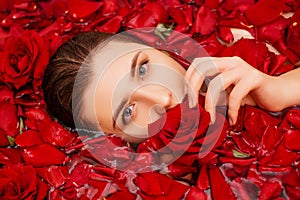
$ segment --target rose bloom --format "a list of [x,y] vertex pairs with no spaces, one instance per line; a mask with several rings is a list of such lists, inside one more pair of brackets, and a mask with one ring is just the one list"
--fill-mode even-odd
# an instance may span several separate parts
[[0,196],[7,200],[34,199],[44,199],[48,192],[48,186],[43,182],[37,178],[35,169],[31,166],[16,166],[12,167],[0,169]]
[[11,84],[17,89],[18,89],[34,79],[33,83],[33,87],[37,88],[43,78],[44,72],[49,60],[49,51],[41,37],[34,31],[24,31],[21,35],[14,37],[10,37],[5,43],[3,49],[6,51],[0,52],[0,80],[6,83]]

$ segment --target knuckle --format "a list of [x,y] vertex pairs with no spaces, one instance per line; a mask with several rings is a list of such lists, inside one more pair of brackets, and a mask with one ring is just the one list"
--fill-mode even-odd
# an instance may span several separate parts
[[236,56],[234,56],[233,55],[232,60],[237,63],[241,63],[243,61],[240,57]]

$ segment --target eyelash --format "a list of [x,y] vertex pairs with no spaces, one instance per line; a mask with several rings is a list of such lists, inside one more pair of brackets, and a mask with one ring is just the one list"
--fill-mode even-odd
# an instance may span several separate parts
[[[145,61],[143,61],[138,67],[137,71],[139,78],[143,79],[147,74],[149,66],[148,67],[148,62],[150,61],[147,60]],[[142,72],[145,74],[141,75],[142,71],[141,72],[142,69],[146,71],[144,71]]]
[[[133,112],[134,104],[132,104],[128,106],[124,109],[122,117],[122,121],[124,125],[126,125],[132,120]],[[126,111],[129,111],[126,109],[130,109],[129,112],[131,113],[126,113]],[[129,116],[125,116],[127,115],[129,114]]]

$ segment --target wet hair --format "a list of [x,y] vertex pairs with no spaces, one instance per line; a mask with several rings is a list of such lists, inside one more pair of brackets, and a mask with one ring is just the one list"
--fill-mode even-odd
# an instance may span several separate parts
[[[98,50],[102,48],[109,42],[113,35],[108,33],[98,32],[91,32],[87,33],[82,33],[65,42],[62,46],[61,45],[52,57],[47,67],[42,85],[44,94],[44,98],[47,105],[47,110],[50,115],[51,116],[56,119],[63,125],[72,129],[76,128],[93,130],[97,131],[99,125],[84,116],[83,95],[85,90],[91,81],[93,74],[92,62],[93,56]],[[124,35],[117,38],[118,41],[123,42],[142,42],[134,38]],[[80,89],[82,92],[77,92],[74,96],[73,91],[75,80],[76,78],[76,90]],[[75,125],[73,114],[76,115],[76,123]],[[80,74],[78,72],[80,68]]]

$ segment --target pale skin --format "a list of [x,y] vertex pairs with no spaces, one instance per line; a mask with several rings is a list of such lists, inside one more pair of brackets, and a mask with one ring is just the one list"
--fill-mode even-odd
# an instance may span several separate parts
[[[300,87],[300,69],[294,70],[276,77],[267,75],[257,70],[240,58],[236,57],[212,58],[196,58],[186,72],[181,65],[165,54],[152,48],[141,48],[118,57],[109,66],[97,83],[98,84],[95,91],[95,112],[101,128],[104,132],[115,134],[130,142],[140,142],[149,136],[145,132],[148,124],[156,120],[160,117],[168,110],[172,108],[182,101],[184,97],[187,93],[190,107],[196,106],[200,89],[203,84],[205,77],[211,77],[205,97],[205,109],[210,113],[211,119],[211,123],[214,123],[215,117],[215,110],[221,92],[225,90],[227,94],[228,114],[229,121],[231,125],[235,124],[240,106],[245,104],[256,105],[264,109],[271,111],[279,111],[283,109],[300,103],[300,90],[294,89]],[[125,45],[130,47],[131,43]],[[294,92],[290,92],[292,88]]]
[[[215,120],[215,110],[219,93],[224,89],[226,89],[228,96],[228,115],[230,124],[233,125],[236,123],[239,107],[244,104],[255,105],[267,110],[276,112],[288,107],[299,104],[300,102],[300,90],[291,90],[294,88],[300,88],[300,69],[296,69],[279,76],[270,76],[261,72],[254,68],[239,57],[227,57],[225,58],[196,58],[187,71],[185,77],[191,86],[188,92],[190,101],[192,107],[196,105],[198,100],[195,96],[199,91],[205,77],[210,76],[214,76],[208,87],[205,102],[205,109],[210,113],[212,122]],[[210,66],[212,62],[217,68],[202,67],[205,66]]]

